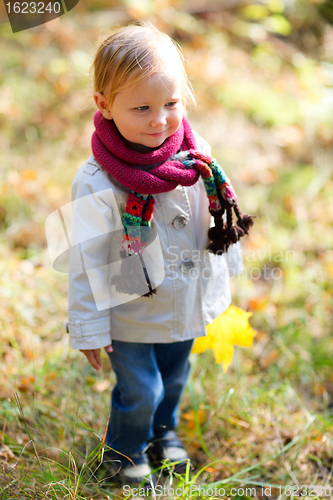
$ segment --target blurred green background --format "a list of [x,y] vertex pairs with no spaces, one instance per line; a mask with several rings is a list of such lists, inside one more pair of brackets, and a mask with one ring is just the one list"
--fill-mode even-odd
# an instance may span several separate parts
[[0,498],[110,498],[121,494],[109,483],[95,481],[81,464],[97,464],[99,441],[103,436],[109,409],[109,392],[115,379],[104,356],[102,373],[94,372],[80,353],[69,349],[64,326],[67,314],[67,276],[52,270],[47,252],[44,228],[45,219],[52,211],[70,201],[70,186],[76,171],[89,155],[94,113],[90,67],[97,44],[114,28],[138,19],[148,19],[180,43],[198,104],[187,112],[193,128],[211,143],[213,154],[225,169],[239,195],[242,210],[257,216],[251,235],[242,244],[246,271],[232,281],[234,304],[253,313],[251,324],[257,331],[253,349],[237,349],[232,367],[225,376],[209,351],[192,357],[192,377],[183,399],[180,432],[197,467],[205,467],[197,480],[201,485],[224,480],[226,485],[243,484],[258,485],[273,484],[276,498],[281,484],[329,484],[332,469],[333,341],[332,333],[333,231],[332,165],[333,153],[333,3],[319,0],[269,0],[265,1],[225,0],[128,0],[124,1],[82,0],[71,12],[42,26],[13,34],[3,4],[0,11],[0,226],[1,230],[0,293]]

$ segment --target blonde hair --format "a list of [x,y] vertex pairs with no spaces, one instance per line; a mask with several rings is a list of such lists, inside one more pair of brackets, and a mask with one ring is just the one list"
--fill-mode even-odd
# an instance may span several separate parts
[[183,85],[183,102],[185,107],[187,103],[195,105],[195,98],[192,87],[185,70],[184,61],[180,46],[167,35],[146,21],[138,25],[130,25],[119,30],[106,38],[98,47],[92,66],[94,91],[103,94],[108,101],[108,106],[112,105],[115,95],[119,92],[137,84],[152,74],[165,67],[166,62],[179,63],[177,70],[181,70]]

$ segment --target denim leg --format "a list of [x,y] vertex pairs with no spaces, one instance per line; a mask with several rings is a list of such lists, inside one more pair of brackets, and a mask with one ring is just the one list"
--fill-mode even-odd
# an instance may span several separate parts
[[111,415],[108,424],[106,439],[106,444],[118,451],[126,455],[142,452],[150,439],[154,438],[153,431],[153,420],[156,409],[164,396],[164,391],[162,379],[155,357],[154,344],[132,343],[113,340],[113,352],[108,353],[117,379],[117,383],[112,393]]
[[179,420],[178,414],[179,410],[179,404],[182,391],[186,383],[190,368],[190,363],[188,358],[193,344],[193,338],[191,340],[166,344],[154,344],[157,362],[163,381],[165,394],[155,413],[153,426],[155,437],[158,437],[164,434],[166,430],[171,430],[177,427]]

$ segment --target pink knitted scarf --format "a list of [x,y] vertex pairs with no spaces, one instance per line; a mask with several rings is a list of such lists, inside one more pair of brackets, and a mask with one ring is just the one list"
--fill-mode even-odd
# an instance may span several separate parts
[[[188,169],[179,161],[169,159],[180,150],[196,149],[196,143],[188,120],[184,117],[180,126],[176,132],[166,140],[159,149],[148,153],[139,153],[126,146],[117,130],[113,121],[105,119],[99,110],[94,115],[95,132],[92,137],[92,150],[95,157],[107,172],[123,185],[132,190],[140,193],[155,194],[172,190],[179,184],[186,186],[193,185],[199,179],[199,172],[194,169]],[[159,165],[146,172],[135,167],[144,165]]]

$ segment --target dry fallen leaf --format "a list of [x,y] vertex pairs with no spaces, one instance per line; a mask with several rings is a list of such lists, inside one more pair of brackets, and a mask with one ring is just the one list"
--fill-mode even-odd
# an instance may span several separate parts
[[[186,424],[184,425],[188,428],[193,429],[195,428],[195,413],[193,409],[192,408],[189,412],[183,413],[181,414],[182,418],[186,420]],[[203,408],[199,408],[197,414],[200,425],[201,423],[202,425],[205,420],[205,411]]]
[[29,390],[33,390],[34,388],[34,383],[35,381],[34,376],[29,376],[27,377],[21,377],[20,382],[18,386],[19,391],[22,392],[26,392]]
[[27,180],[36,180],[37,176],[37,174],[36,170],[32,169],[28,168],[30,169],[24,169],[21,173],[22,177]]
[[102,392],[109,388],[111,384],[112,383],[108,380],[101,380],[103,381],[99,381],[95,382],[92,386],[92,389],[96,392]]
[[261,296],[263,297],[254,298],[249,300],[249,303],[248,308],[251,310],[256,310],[260,311],[265,309],[267,304],[268,298],[268,296]]
[[14,460],[15,458],[14,454],[13,453],[8,446],[0,442],[0,460],[8,462]]
[[274,349],[265,357],[260,360],[260,366],[263,368],[267,368],[273,363],[280,357],[280,352],[276,349]]

